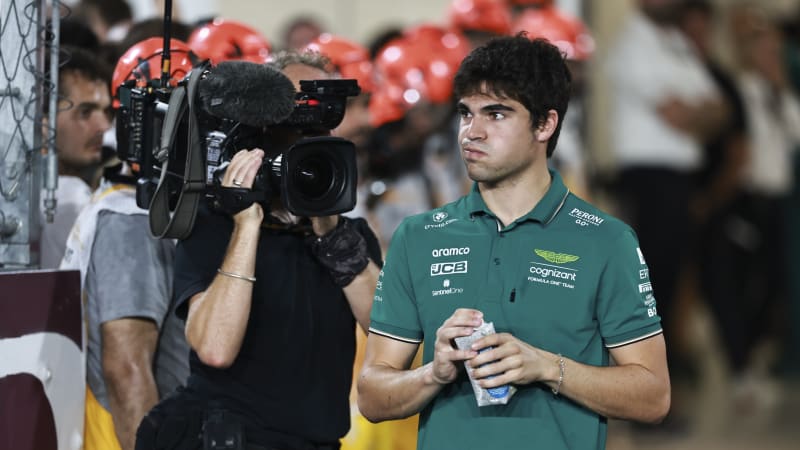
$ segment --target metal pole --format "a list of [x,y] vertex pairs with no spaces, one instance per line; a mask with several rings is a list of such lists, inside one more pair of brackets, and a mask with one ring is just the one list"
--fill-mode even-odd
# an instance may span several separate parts
[[171,67],[170,69],[171,61],[171,56],[170,47],[171,39],[172,7],[172,0],[165,0],[164,7],[164,40],[162,50],[162,63],[161,88],[167,88],[170,79]]
[[[45,192],[44,205],[44,211],[47,222],[52,223],[54,218],[57,202],[55,195],[58,184],[58,169],[57,150],[55,146],[55,135],[56,131],[58,101],[59,61],[60,9],[58,0],[52,0],[51,25],[52,40],[49,47],[50,57],[50,76],[51,94],[49,98],[48,129],[48,138],[45,143],[43,186]],[[46,23],[46,11],[47,1],[43,0],[42,5],[42,23]]]

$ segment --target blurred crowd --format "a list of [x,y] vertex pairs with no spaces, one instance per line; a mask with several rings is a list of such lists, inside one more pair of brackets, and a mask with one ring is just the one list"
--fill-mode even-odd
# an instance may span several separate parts
[[[193,23],[171,22],[171,82],[175,83],[201,61],[244,60],[263,64],[284,50],[319,52],[327,57],[339,77],[357,79],[362,94],[348,100],[344,121],[331,132],[357,144],[359,172],[358,201],[352,215],[367,218],[385,250],[402,219],[455,200],[470,189],[456,140],[458,119],[452,96],[452,77],[469,50],[493,37],[525,32],[530,39],[544,38],[561,48],[572,72],[573,96],[552,165],[561,172],[568,187],[581,197],[590,198],[622,217],[636,230],[650,269],[653,288],[665,328],[672,376],[677,380],[695,380],[703,366],[696,350],[697,324],[713,331],[730,382],[732,407],[743,414],[775,402],[780,392],[769,391],[779,370],[789,368],[790,342],[799,342],[792,321],[800,318],[798,285],[792,285],[800,268],[790,257],[800,246],[790,232],[798,227],[798,147],[800,143],[800,39],[798,17],[772,17],[756,2],[739,2],[719,10],[715,1],[702,0],[638,0],[607,48],[599,48],[587,20],[566,13],[552,0],[451,0],[443,10],[441,21],[382,30],[366,43],[327,32],[324,25],[306,16],[287,24],[282,42],[269,42],[252,24],[220,16]],[[130,80],[145,83],[162,75],[163,18],[134,22],[126,0],[82,0],[63,14],[59,36],[61,49],[82,48],[110,68],[107,81],[113,110],[118,85]],[[112,113],[76,138],[77,142],[103,142],[102,158],[70,158],[66,133],[59,149],[60,173],[81,181],[79,205],[99,183],[103,168],[113,161],[116,144]],[[414,448],[415,421],[370,425],[359,417],[353,401],[353,429],[344,442],[346,448]],[[591,91],[596,72],[608,81],[610,104],[606,117],[614,171],[595,170],[598,156],[588,138]],[[43,267],[57,267],[63,253],[63,240],[72,225],[67,210],[59,210],[60,221],[45,226],[45,237],[55,249],[50,257],[43,248]],[[720,35],[731,51],[719,52]],[[686,406],[675,402],[673,417]]]

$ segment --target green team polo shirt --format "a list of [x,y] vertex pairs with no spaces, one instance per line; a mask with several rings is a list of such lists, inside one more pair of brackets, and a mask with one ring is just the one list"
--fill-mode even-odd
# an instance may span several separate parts
[[[606,366],[609,362],[608,348],[625,345],[662,333],[646,264],[632,228],[568,192],[557,172],[551,171],[552,183],[544,198],[526,215],[504,228],[484,203],[476,184],[469,195],[435,210],[405,219],[394,235],[377,285],[371,315],[370,332],[411,343],[430,342],[424,348],[424,363],[431,362],[437,329],[458,307],[476,308],[484,313],[484,321],[493,322],[497,332],[507,332],[532,345],[589,365]],[[478,407],[467,376],[463,371],[457,380],[443,389],[420,413],[418,450],[439,450],[473,448],[544,449],[605,449],[607,419],[561,396],[555,396],[543,382],[522,386],[506,405]],[[567,370],[565,384],[571,379]]]

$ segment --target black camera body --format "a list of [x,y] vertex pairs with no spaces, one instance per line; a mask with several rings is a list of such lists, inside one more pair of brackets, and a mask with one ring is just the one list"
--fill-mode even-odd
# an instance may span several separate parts
[[[118,90],[120,105],[117,117],[117,155],[129,164],[137,176],[137,203],[140,208],[151,209],[151,225],[155,197],[162,195],[168,200],[162,201],[171,215],[183,214],[179,205],[186,194],[206,197],[212,205],[222,205],[222,211],[234,212],[248,206],[254,199],[268,207],[273,198],[279,197],[284,208],[297,216],[327,216],[349,211],[355,206],[357,175],[355,149],[352,142],[328,135],[343,119],[347,97],[358,95],[360,90],[355,80],[302,80],[299,92],[294,92],[290,82],[289,114],[271,113],[260,124],[250,116],[235,117],[238,110],[230,107],[221,111],[212,109],[216,98],[212,98],[210,107],[201,107],[198,92],[203,92],[203,80],[214,75],[215,67],[195,69],[174,88],[160,88],[156,81],[141,87],[134,81],[125,82]],[[220,181],[228,161],[241,149],[263,148],[266,155],[250,195],[226,195]],[[258,111],[259,102],[271,102],[270,98],[252,97],[227,92],[220,95],[231,97],[245,111]],[[255,70],[245,64],[251,63],[237,62],[242,67]],[[186,208],[196,215],[196,208]]]
[[333,129],[341,123],[345,113],[345,106],[347,97],[359,96],[360,90],[356,80],[300,80],[300,89],[295,98],[295,108],[282,126],[292,127],[308,131],[324,131]]

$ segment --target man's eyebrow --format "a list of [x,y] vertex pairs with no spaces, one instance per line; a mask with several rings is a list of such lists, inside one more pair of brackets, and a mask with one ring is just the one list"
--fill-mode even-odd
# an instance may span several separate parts
[[[496,103],[481,107],[480,110],[481,112],[488,113],[502,111],[515,111],[515,109],[507,105],[500,103]],[[457,102],[457,109],[460,111],[470,111],[470,109],[467,105],[462,102]]]
[[507,105],[500,103],[495,104],[486,105],[480,109],[482,112],[486,112],[509,111],[515,111],[515,109]]
[[73,105],[76,109],[80,108],[81,109],[103,109],[100,103],[96,102],[83,102]]

